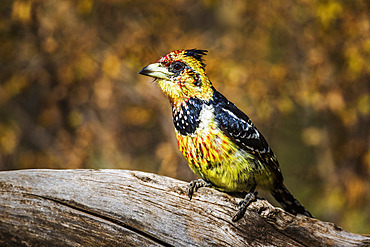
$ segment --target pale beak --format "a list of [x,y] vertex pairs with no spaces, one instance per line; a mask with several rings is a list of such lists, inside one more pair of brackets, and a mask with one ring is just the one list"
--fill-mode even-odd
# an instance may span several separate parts
[[161,79],[165,79],[169,80],[169,77],[172,76],[172,73],[168,71],[166,67],[160,63],[153,63],[155,64],[151,64],[143,68],[143,69],[139,71],[139,75],[140,74],[156,78]]

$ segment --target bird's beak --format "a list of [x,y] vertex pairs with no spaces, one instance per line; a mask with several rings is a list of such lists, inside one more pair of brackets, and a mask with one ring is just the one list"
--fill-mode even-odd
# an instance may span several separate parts
[[169,72],[165,66],[160,63],[154,63],[144,67],[141,71],[140,69],[139,74],[140,74],[148,76],[160,79],[167,79],[167,81],[172,74],[172,73]]

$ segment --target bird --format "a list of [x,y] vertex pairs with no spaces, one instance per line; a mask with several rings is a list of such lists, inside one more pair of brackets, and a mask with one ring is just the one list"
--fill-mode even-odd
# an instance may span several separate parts
[[203,187],[211,187],[227,193],[239,193],[245,196],[238,205],[238,210],[232,218],[233,223],[240,220],[244,215],[250,203],[257,200],[257,194],[256,187],[260,188],[271,193],[286,211],[295,215],[301,214],[309,217],[313,217],[289,191],[284,184],[280,167],[276,157],[266,140],[247,115],[218,91],[215,88],[206,74],[204,57],[209,51],[198,49],[183,49],[173,51],[162,57],[156,62],[148,65],[139,71],[139,74],[154,78],[161,90],[168,99],[172,108],[172,117],[179,149],[187,161],[191,170],[200,178],[189,183],[187,193],[191,201],[194,192]]

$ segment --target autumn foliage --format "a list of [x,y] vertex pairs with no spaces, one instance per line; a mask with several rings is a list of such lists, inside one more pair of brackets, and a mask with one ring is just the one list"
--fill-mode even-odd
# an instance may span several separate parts
[[292,1],[221,1],[214,0],[192,1],[131,1],[55,0],[45,1],[17,0],[0,2],[0,169],[55,168],[113,168],[143,170],[187,180],[194,178],[177,148],[169,104],[154,82],[137,74],[140,69],[174,49],[193,48],[206,49],[210,52],[206,59],[208,75],[216,88],[252,118],[272,147],[280,162],[287,185],[303,204],[318,218],[334,222],[348,230],[360,233],[370,233],[370,134],[370,1],[314,1],[304,0]]

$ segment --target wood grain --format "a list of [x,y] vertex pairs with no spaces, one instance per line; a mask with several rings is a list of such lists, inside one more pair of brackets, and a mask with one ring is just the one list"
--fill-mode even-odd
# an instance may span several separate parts
[[230,220],[236,211],[239,199],[210,188],[201,188],[190,201],[186,193],[187,183],[179,180],[144,172],[121,170],[21,170],[0,172],[0,246],[180,246],[327,246],[370,246],[370,237],[345,231],[334,224],[301,216],[293,216],[271,205],[265,200],[259,200],[251,204],[243,218],[235,223]]

